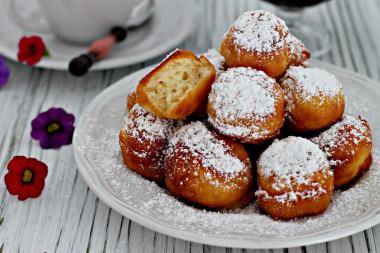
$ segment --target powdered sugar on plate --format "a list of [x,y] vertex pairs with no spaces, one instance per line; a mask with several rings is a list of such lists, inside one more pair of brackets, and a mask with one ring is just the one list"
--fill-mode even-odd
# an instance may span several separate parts
[[[78,171],[87,171],[85,180],[92,189],[97,189],[103,193],[98,195],[112,207],[127,216],[134,212],[134,217],[138,216],[141,223],[166,233],[170,231],[179,231],[186,232],[188,237],[178,235],[184,239],[193,240],[191,235],[201,235],[208,239],[212,237],[215,244],[226,245],[225,241],[229,242],[235,239],[245,245],[256,246],[263,242],[268,246],[291,245],[295,246],[300,245],[300,240],[304,243],[316,243],[315,238],[319,238],[318,242],[357,232],[361,229],[374,225],[380,211],[380,179],[379,170],[380,166],[379,125],[378,99],[379,93],[375,88],[378,83],[350,75],[344,70],[328,65],[345,86],[345,90],[349,96],[346,101],[350,108],[350,112],[356,114],[363,112],[372,129],[374,145],[373,152],[373,162],[369,170],[363,174],[357,182],[346,190],[335,190],[329,208],[321,215],[304,217],[288,221],[276,221],[260,211],[255,201],[243,209],[219,212],[202,210],[183,203],[172,196],[164,189],[154,183],[143,178],[126,167],[123,162],[118,141],[118,135],[125,117],[125,95],[148,69],[138,75],[132,75],[113,85],[90,104],[89,107],[79,120],[74,137],[74,148],[79,160],[87,161],[89,165],[78,164]],[[311,62],[321,67],[326,66],[321,63]],[[112,201],[113,196],[117,198],[118,202]],[[354,94],[363,94],[358,97]],[[175,232],[170,233],[175,236]]]
[[[276,221],[260,211],[256,202],[252,202],[249,206],[243,209],[217,212],[198,209],[183,203],[169,194],[167,190],[129,170],[123,163],[118,142],[117,131],[97,127],[100,132],[97,139],[83,137],[81,146],[83,151],[86,155],[98,174],[102,181],[111,187],[112,193],[128,205],[139,210],[140,214],[148,217],[152,216],[159,219],[168,224],[172,224],[182,230],[186,230],[199,234],[243,235],[247,234],[278,238],[311,233],[316,230],[322,230],[331,229],[336,224],[342,222],[348,222],[355,217],[366,215],[368,207],[380,203],[380,182],[379,177],[380,153],[377,149],[373,154],[374,160],[370,170],[364,174],[356,184],[346,191],[336,191],[333,195],[331,203],[326,212],[320,215],[300,218],[288,221]],[[83,133],[88,136],[86,132],[95,130],[95,123]]]

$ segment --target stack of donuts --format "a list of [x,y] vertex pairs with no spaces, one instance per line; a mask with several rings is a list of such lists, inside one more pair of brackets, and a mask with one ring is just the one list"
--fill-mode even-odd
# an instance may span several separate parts
[[199,57],[186,50],[176,50],[145,76],[127,97],[128,115],[120,132],[119,141],[124,162],[128,167],[147,179],[159,182],[174,196],[196,206],[220,209],[242,208],[256,199],[262,211],[275,219],[290,219],[302,216],[323,213],[327,208],[335,188],[350,186],[371,164],[372,139],[369,124],[360,115],[344,115],[345,103],[343,87],[336,78],[325,70],[309,67],[310,54],[301,41],[291,35],[285,23],[270,12],[258,10],[245,12],[236,20],[224,36],[219,51],[212,49]]

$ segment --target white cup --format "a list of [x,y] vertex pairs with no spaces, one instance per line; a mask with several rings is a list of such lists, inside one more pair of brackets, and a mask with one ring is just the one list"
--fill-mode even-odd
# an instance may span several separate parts
[[59,39],[66,42],[78,44],[88,44],[99,38],[108,34],[113,27],[118,26],[125,27],[133,9],[135,4],[134,0],[39,0],[37,5],[38,11],[43,16],[43,20],[47,23],[48,27],[41,22],[37,22],[37,17],[33,22],[24,18],[19,11],[19,6],[22,5],[27,8],[32,0],[17,1],[15,0],[5,0],[7,12],[18,25],[30,30],[45,31],[49,30]]

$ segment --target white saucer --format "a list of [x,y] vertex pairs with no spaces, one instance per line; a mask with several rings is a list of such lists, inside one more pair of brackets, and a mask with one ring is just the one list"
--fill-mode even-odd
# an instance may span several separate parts
[[119,145],[119,133],[126,115],[126,95],[151,68],[146,68],[127,76],[103,91],[90,102],[78,121],[73,138],[73,148],[78,170],[89,187],[100,199],[113,209],[128,218],[151,229],[171,236],[190,241],[226,247],[249,248],[276,248],[293,247],[319,243],[348,236],[378,224],[380,220],[380,114],[379,109],[380,83],[350,71],[323,62],[310,60],[312,66],[325,69],[336,76],[343,86],[346,100],[346,113],[353,115],[360,115],[367,119],[372,129],[373,145],[373,162],[370,169],[354,184],[348,190],[336,190],[328,209],[323,214],[286,221],[276,221],[261,212],[255,202],[241,210],[222,212],[207,211],[192,207],[179,201],[162,188],[138,175],[124,165]]
[[[155,12],[149,21],[139,28],[129,32],[127,39],[114,47],[107,57],[93,65],[91,70],[107,69],[129,65],[147,60],[173,49],[177,45],[183,41],[190,32],[193,19],[192,11],[192,1],[184,0],[155,0]],[[33,32],[22,29],[11,21],[6,13],[2,2],[0,2],[0,53],[7,58],[17,61],[18,43],[22,36],[38,35],[42,38],[46,46],[50,52],[51,57],[43,57],[39,63],[34,66],[52,69],[67,70],[69,61],[73,58],[88,51],[88,46],[81,46],[64,43],[58,40],[50,33]]]

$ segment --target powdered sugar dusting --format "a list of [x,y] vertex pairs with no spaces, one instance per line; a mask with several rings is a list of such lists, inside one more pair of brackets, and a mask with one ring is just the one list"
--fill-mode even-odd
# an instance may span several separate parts
[[[246,208],[219,212],[202,210],[185,204],[172,196],[164,189],[125,167],[118,142],[118,136],[125,112],[125,95],[131,86],[126,83],[122,86],[115,85],[118,89],[113,93],[102,97],[102,104],[91,105],[92,109],[84,113],[81,119],[82,123],[77,126],[74,138],[78,148],[78,160],[84,160],[89,163],[90,167],[78,164],[78,170],[87,172],[90,187],[95,187],[93,181],[99,191],[103,192],[102,199],[111,199],[115,196],[118,200],[119,212],[127,216],[133,213],[135,217],[140,217],[141,222],[148,220],[164,231],[167,225],[171,229],[182,230],[189,234],[189,240],[192,234],[213,238],[240,240],[244,242],[258,243],[263,241],[281,243],[298,240],[311,240],[316,237],[323,238],[327,235],[346,233],[366,222],[372,224],[380,209],[380,159],[378,117],[378,102],[376,104],[377,92],[371,97],[370,91],[375,91],[361,79],[354,79],[345,72],[336,70],[340,74],[339,78],[354,80],[352,84],[345,86],[351,99],[347,99],[351,112],[356,114],[364,112],[372,127],[374,140],[373,161],[370,169],[361,176],[359,180],[347,190],[338,190],[334,191],[329,207],[323,214],[299,218],[287,221],[276,221],[260,211],[256,202],[252,202]],[[362,97],[369,98],[368,101]]]
[[281,140],[275,140],[272,145],[265,150],[260,157],[258,164],[259,173],[265,177],[269,177],[273,176],[275,181],[274,185],[272,187],[276,190],[281,190],[285,188],[292,188],[293,184],[300,185],[305,185],[309,183],[311,176],[313,176],[315,172],[327,170],[332,176],[332,172],[329,168],[327,159],[324,153],[320,150],[318,146],[305,138],[291,136]]
[[302,64],[302,66],[307,67],[309,67],[309,63],[305,61],[310,57],[310,55],[308,51],[302,42],[297,38],[293,35],[289,33],[288,35],[285,39],[288,52],[288,59],[290,63],[290,65],[298,65]]
[[[343,88],[341,84],[336,77],[325,70],[316,68],[306,68],[299,66],[291,66],[287,71],[285,76],[280,81],[281,86],[283,89],[286,102],[286,111],[291,111],[294,106],[294,99],[296,100],[303,99],[301,100],[306,101],[316,98],[314,97],[319,97],[323,98],[328,97],[334,97],[338,96],[343,93]],[[321,103],[323,103],[324,99],[321,99]]]
[[[238,67],[229,69],[220,75],[219,79],[213,84],[212,89],[209,95],[209,103],[211,103],[216,115],[215,119],[210,117],[210,123],[215,126],[225,134],[230,132],[242,136],[249,134],[254,126],[247,127],[246,124],[240,123],[247,120],[259,122],[265,122],[268,118],[268,116],[273,115],[276,111],[276,99],[279,95],[279,89],[275,89],[275,80],[267,76],[264,72],[249,68]],[[238,122],[234,126],[226,124],[221,120],[217,119],[225,119]]]
[[302,192],[293,191],[287,192],[283,193],[285,194],[270,196],[267,191],[263,190],[259,190],[255,192],[256,197],[261,196],[265,199],[270,200],[272,200],[273,199],[278,202],[284,204],[288,203],[292,201],[296,201],[300,199],[312,199],[317,198],[326,193],[328,192],[320,186],[316,189],[306,190]]
[[275,80],[267,76],[264,72],[255,70],[251,68],[246,68],[240,67],[238,68],[231,68],[224,72],[212,87],[212,90],[209,96],[209,102],[212,103],[219,117],[234,119],[232,118],[251,119],[254,114],[258,120],[272,114],[275,112],[275,104],[276,102],[272,91],[274,88]]
[[[348,115],[344,115],[340,121],[332,126],[328,129],[323,132],[319,135],[311,139],[316,144],[322,149],[327,156],[329,160],[330,165],[341,165],[346,161],[337,159],[332,159],[332,154],[333,150],[339,150],[339,152],[345,152],[349,158],[356,153],[358,144],[366,143],[371,144],[372,142],[370,130],[366,124],[359,115],[356,117]],[[350,149],[344,149],[344,147],[347,147],[350,146]]]
[[180,153],[191,153],[192,155],[202,157],[201,159],[202,165],[206,168],[213,169],[225,175],[233,176],[244,170],[249,169],[246,165],[236,157],[228,153],[232,149],[223,141],[218,139],[200,122],[196,122],[186,125],[179,129],[169,141],[169,145],[167,153],[168,156],[173,155],[178,144],[181,143],[183,147]]
[[216,79],[220,76],[221,72],[222,73],[227,69],[227,65],[223,56],[215,49],[210,49],[205,53],[202,55],[207,58],[214,66],[215,69]]
[[90,119],[91,125],[82,132],[80,150],[86,155],[102,181],[111,187],[113,193],[127,206],[139,210],[139,214],[148,219],[158,219],[167,224],[171,224],[179,229],[201,235],[220,235],[238,237],[248,235],[252,238],[286,238],[290,236],[302,236],[306,233],[313,233],[320,230],[325,232],[334,228],[337,224],[348,223],[354,218],[365,217],[372,206],[380,203],[380,177],[379,173],[380,163],[380,153],[378,149],[373,155],[373,163],[370,170],[363,176],[359,182],[346,191],[335,191],[330,205],[326,212],[320,215],[299,218],[288,221],[276,221],[260,211],[256,202],[252,203],[244,209],[214,212],[194,208],[181,202],[155,183],[145,179],[130,170],[125,168],[118,143],[118,129],[107,129],[97,122]]
[[174,120],[166,120],[157,118],[155,115],[150,113],[146,111],[138,104],[137,104],[131,109],[131,112],[137,116],[133,117],[127,117],[126,121],[122,128],[122,131],[126,131],[129,135],[143,143],[156,140],[158,138],[165,139],[173,132],[174,124]]
[[[285,22],[268,11],[256,10],[258,11],[249,11],[242,14],[233,24],[231,28],[234,31],[232,35],[234,39],[234,43],[238,46],[248,51],[253,51],[259,53],[269,53],[284,48],[285,44],[284,38],[289,32]],[[279,30],[283,31],[281,36]]]

